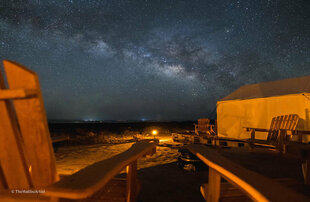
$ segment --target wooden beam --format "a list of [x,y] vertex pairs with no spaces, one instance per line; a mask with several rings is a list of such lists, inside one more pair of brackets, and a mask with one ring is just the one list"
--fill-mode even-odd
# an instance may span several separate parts
[[225,179],[238,187],[248,195],[252,200],[257,201],[309,201],[310,199],[303,195],[299,194],[292,190],[287,188],[276,182],[266,177],[242,167],[239,165],[227,159],[214,150],[203,145],[188,145],[187,148],[199,158],[207,165],[222,175]]
[[7,89],[3,89],[5,90],[0,90],[0,100],[15,99],[22,99],[36,97],[38,95],[38,91],[34,89],[13,89],[15,90]]

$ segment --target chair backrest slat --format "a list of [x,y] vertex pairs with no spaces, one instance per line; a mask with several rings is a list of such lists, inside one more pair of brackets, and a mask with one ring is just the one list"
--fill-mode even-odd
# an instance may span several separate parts
[[283,119],[282,129],[288,129],[289,125],[291,125],[290,118],[291,118],[290,114],[289,116],[285,115]]
[[[0,148],[1,148],[0,155],[0,189],[15,188],[30,188],[32,185],[31,178],[28,171],[28,163],[25,155],[25,150],[22,143],[22,138],[19,132],[15,117],[13,115],[13,111],[11,107],[11,103],[7,100],[0,100]],[[4,80],[0,70],[0,89],[5,89]]]
[[274,117],[271,122],[270,131],[268,134],[267,141],[269,143],[273,143],[277,140],[279,132],[280,129],[293,130],[295,130],[299,119],[299,116],[296,114],[291,114],[289,115],[285,115]]
[[58,176],[56,170],[55,156],[54,155],[52,144],[48,128],[44,106],[37,74],[20,65],[10,61],[4,61],[4,68],[7,76],[7,80],[9,85],[9,89],[31,89],[38,90],[37,96],[35,97],[24,99],[19,99],[13,100],[15,110],[23,141],[23,146],[26,150],[25,154],[29,163],[28,168],[32,181],[34,187],[44,187],[58,180]]
[[209,130],[210,122],[210,120],[205,118],[203,119],[198,119],[198,123],[197,128],[198,132],[205,132]]
[[296,115],[290,115],[291,117],[290,116],[291,121],[288,129],[292,130],[296,129],[298,123],[299,117],[299,116],[295,114]]

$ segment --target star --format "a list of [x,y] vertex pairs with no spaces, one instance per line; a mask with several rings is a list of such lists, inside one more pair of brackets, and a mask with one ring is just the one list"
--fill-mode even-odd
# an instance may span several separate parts
[[218,100],[242,85],[300,76],[308,74],[310,49],[309,6],[304,1],[293,1],[280,3],[276,1],[226,1],[222,2],[209,0],[185,1],[101,1],[91,0],[43,1],[7,1],[0,5],[0,59],[9,59],[22,64],[39,74],[48,119],[77,119],[92,118],[103,120],[130,120],[153,119],[170,120],[177,116],[180,120],[195,119],[202,114],[206,117],[215,118],[215,113],[211,114]]

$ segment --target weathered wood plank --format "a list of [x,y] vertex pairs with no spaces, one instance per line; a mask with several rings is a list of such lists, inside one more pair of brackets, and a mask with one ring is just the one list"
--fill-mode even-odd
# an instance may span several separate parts
[[309,201],[310,199],[293,191],[278,183],[266,177],[254,172],[244,168],[237,164],[229,160],[222,156],[213,149],[207,147],[202,145],[188,145],[188,149],[203,161],[207,165],[218,172],[228,181],[239,187],[242,190],[252,199],[255,201]]
[[34,187],[44,187],[58,180],[58,176],[56,170],[55,159],[48,127],[44,106],[37,74],[16,63],[7,60],[3,61],[5,71],[7,76],[7,80],[9,85],[9,89],[14,90],[23,88],[24,89],[33,89],[37,91],[37,96],[32,98],[14,100],[13,102],[17,117],[25,149],[28,152],[26,153],[29,164],[29,170]]
[[13,90],[7,89],[3,89],[5,90],[0,90],[0,100],[13,99],[22,99],[29,98],[37,96],[38,92],[37,90],[31,89],[17,89]]
[[98,162],[87,167],[70,176],[64,178],[58,182],[46,187],[46,195],[51,196],[66,198],[75,199],[79,199],[89,197],[97,191],[102,187],[117,174],[122,170],[128,165],[135,161],[139,158],[149,153],[156,147],[156,143],[138,142],[133,145],[130,149],[120,154],[108,159]]

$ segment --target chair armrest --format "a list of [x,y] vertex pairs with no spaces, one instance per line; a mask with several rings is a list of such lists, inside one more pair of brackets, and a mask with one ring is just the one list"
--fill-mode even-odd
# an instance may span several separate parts
[[258,128],[246,127],[242,127],[248,132],[252,130],[260,132],[269,132],[273,131],[273,130]]
[[272,130],[268,129],[256,128],[246,127],[242,127],[248,132],[252,130],[260,132],[265,132],[280,131],[278,130],[283,131],[291,131],[295,133],[293,134],[305,134],[310,135],[310,131],[295,130],[293,129],[282,129]]
[[310,131],[300,130],[291,130],[295,133],[292,134],[297,135],[310,135]]
[[[186,145],[187,149],[194,154],[212,169],[216,171],[216,172],[212,174],[218,174],[234,185],[240,189],[245,193],[254,201],[309,201],[309,198],[294,191],[274,181],[269,178],[254,172],[245,168],[226,158],[214,149],[208,147],[203,145],[193,144],[191,145]],[[218,182],[220,183],[220,179]]]
[[108,159],[95,163],[85,168],[70,176],[68,176],[53,184],[46,187],[44,195],[55,197],[73,199],[79,199],[86,198],[92,195],[99,190],[104,186],[116,175],[128,165],[134,162],[139,158],[146,155],[152,153],[156,147],[156,143],[143,142],[139,142],[134,144],[131,148],[124,152]]

